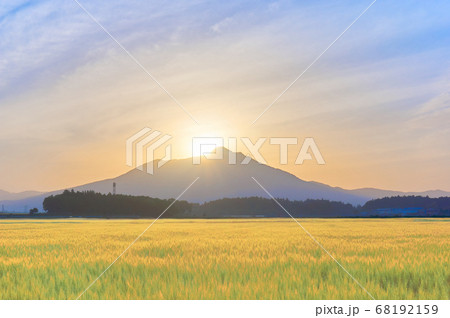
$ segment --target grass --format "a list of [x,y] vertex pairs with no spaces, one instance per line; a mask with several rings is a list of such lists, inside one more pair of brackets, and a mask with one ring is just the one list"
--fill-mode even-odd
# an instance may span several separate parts
[[[231,220],[158,220],[80,299],[369,299],[368,295],[290,219],[237,219]],[[0,221],[0,299],[74,299],[150,224],[152,220],[4,220]],[[403,219],[304,219],[302,223],[376,299],[450,299],[449,247],[450,239],[450,224],[447,220]]]

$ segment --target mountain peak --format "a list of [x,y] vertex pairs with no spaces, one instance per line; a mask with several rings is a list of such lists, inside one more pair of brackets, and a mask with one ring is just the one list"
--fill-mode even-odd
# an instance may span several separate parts
[[228,160],[235,155],[237,163],[239,163],[243,161],[246,157],[249,157],[253,160],[251,157],[246,155],[241,152],[235,151],[233,151],[223,146],[219,146],[221,147],[217,147],[212,151],[209,153],[213,154],[222,152],[222,159],[224,160]]

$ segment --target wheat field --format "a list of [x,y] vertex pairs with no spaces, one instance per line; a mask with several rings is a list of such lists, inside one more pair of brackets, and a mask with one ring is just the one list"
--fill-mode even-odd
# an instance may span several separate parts
[[[156,222],[80,299],[369,299],[369,295],[360,287],[291,219],[177,220],[163,219]],[[39,220],[0,220],[0,299],[76,299],[123,251],[153,220],[103,220],[69,219]],[[301,224],[377,299],[450,299],[449,245],[450,239],[450,222],[445,219],[301,219]]]

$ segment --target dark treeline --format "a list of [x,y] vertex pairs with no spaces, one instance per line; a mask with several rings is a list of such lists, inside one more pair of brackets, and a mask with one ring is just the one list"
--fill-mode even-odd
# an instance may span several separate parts
[[393,197],[387,197],[368,201],[363,207],[363,210],[371,210],[387,208],[397,209],[414,208],[434,209],[441,210],[450,210],[450,197],[431,198],[427,197],[419,196],[397,196]]
[[[207,202],[194,208],[193,212],[205,217],[236,216],[246,215],[251,216],[282,217],[288,217],[287,213],[272,199],[257,197],[249,197],[245,198],[228,198]],[[355,215],[356,210],[351,204],[347,204],[340,202],[325,200],[317,200],[293,201],[286,199],[276,199],[293,217],[334,217]]]
[[[160,199],[143,196],[139,196],[102,194],[91,191],[77,192],[65,190],[62,194],[51,196],[44,199],[43,206],[48,216],[70,216],[93,217],[147,217],[154,218],[159,216],[171,203],[174,199]],[[186,201],[176,201],[165,214],[165,217],[173,217],[191,209],[192,205]]]
[[[434,198],[415,196],[407,196],[405,197],[392,197],[368,201],[364,206],[355,207],[349,204],[321,199],[317,200],[293,201],[286,199],[276,199],[293,217],[383,217],[406,216],[450,216],[450,197]],[[48,197],[44,201],[44,208],[49,216],[107,217],[145,217],[154,218],[159,216],[171,203],[173,199],[166,200],[142,196],[100,194],[92,191],[80,192],[69,191],[65,190],[62,194]],[[290,217],[274,200],[258,197],[247,197],[245,198],[228,198],[207,202],[203,204],[196,204],[185,201],[177,201],[164,213],[163,218],[188,218],[203,217],[210,218],[233,217]]]

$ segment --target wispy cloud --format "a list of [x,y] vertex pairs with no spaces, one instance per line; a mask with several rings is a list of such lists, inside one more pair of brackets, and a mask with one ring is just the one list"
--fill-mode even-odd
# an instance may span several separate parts
[[[68,185],[82,183],[123,171],[124,167],[111,167],[122,160],[122,142],[129,133],[144,126],[154,127],[180,137],[180,144],[195,133],[220,130],[233,135],[256,134],[317,135],[331,158],[341,158],[352,148],[356,159],[367,163],[364,170],[389,161],[384,154],[403,148],[405,161],[416,148],[415,140],[440,139],[439,143],[423,143],[424,153],[450,158],[450,152],[442,147],[447,133],[449,88],[445,85],[449,68],[450,32],[449,4],[445,2],[380,2],[305,75],[253,129],[247,124],[278,95],[368,4],[350,2],[228,1],[224,2],[108,1],[81,1],[89,11],[205,125],[198,130],[190,127],[189,120],[72,1],[7,1],[0,4],[0,111],[3,130],[0,136],[0,147],[5,150],[0,158],[0,174],[7,176],[0,181],[0,188],[19,190],[27,188],[59,188],[61,180],[43,182],[37,178],[24,179],[13,166],[33,158],[33,167],[53,168],[68,162],[78,171],[97,170],[88,180],[67,175]],[[316,170],[293,172],[302,177],[352,187],[370,185],[371,179],[363,177],[365,184],[346,183],[344,178],[352,164],[336,163],[336,179],[331,179]],[[108,166],[103,159],[73,159],[97,148],[115,155]],[[48,154],[65,153],[55,162],[49,167]],[[439,186],[449,189],[448,181],[437,178]],[[404,186],[407,191],[412,181],[406,177]],[[373,153],[370,147],[380,147],[379,155]],[[395,185],[387,181],[385,188]]]

